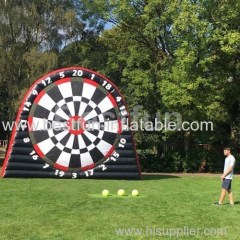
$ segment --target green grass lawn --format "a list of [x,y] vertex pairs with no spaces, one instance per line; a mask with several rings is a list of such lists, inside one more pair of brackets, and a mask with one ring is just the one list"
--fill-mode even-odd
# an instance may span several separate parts
[[[220,192],[220,180],[219,176],[194,177],[190,176],[177,177],[159,176],[145,176],[142,181],[108,180],[67,180],[45,179],[0,179],[0,239],[8,240],[13,239],[22,240],[40,240],[44,239],[57,240],[87,239],[91,240],[98,239],[202,239],[239,239],[239,219],[240,209],[238,193],[240,188],[240,178],[235,176],[233,184],[236,206],[226,204],[222,206],[212,206],[212,202],[218,199]],[[186,234],[187,229],[208,228],[226,228],[226,236],[191,236],[173,237],[160,235],[175,228],[184,229]],[[132,235],[117,235],[116,230],[125,228],[135,229]],[[124,188],[128,196],[119,197],[115,194],[119,188]],[[109,197],[102,197],[100,192],[104,189],[108,189],[113,194]],[[131,189],[138,189],[141,195],[137,197],[130,196]]]

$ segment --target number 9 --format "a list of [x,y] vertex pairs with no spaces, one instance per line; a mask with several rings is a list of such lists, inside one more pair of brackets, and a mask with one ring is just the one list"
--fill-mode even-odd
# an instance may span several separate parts
[[35,90],[33,90],[32,93],[34,95],[38,95],[38,92]]

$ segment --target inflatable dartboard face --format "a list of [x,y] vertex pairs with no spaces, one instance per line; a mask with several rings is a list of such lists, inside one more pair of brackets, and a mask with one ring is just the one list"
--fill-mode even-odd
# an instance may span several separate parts
[[[125,160],[134,157],[134,163],[136,176],[133,178],[139,178],[139,167],[135,151],[132,135],[128,128],[129,124],[129,117],[124,100],[116,86],[109,80],[103,76],[92,71],[84,68],[75,67],[71,68],[61,69],[48,74],[38,80],[29,91],[23,101],[16,122],[18,125],[18,129],[14,129],[3,168],[3,176],[25,176],[24,171],[30,170],[25,174],[34,178],[34,169],[29,170],[29,166],[33,167],[33,163],[38,171],[37,176],[42,177],[41,172],[48,171],[49,176],[61,177],[66,176],[82,177],[99,170],[103,172],[108,169],[107,164],[111,169],[117,161],[121,158],[121,151],[125,150],[122,156],[125,156]],[[124,161],[115,164],[124,166]],[[18,167],[22,164],[22,169]],[[89,174],[88,170],[92,170]],[[129,157],[127,151],[130,153]]]
[[119,137],[122,131],[122,123],[121,118],[124,117],[119,109],[125,107],[122,99],[114,87],[106,80],[102,80],[92,73],[90,74],[81,70],[71,70],[60,72],[58,78],[50,77],[42,82],[41,85],[46,85],[33,101],[29,113],[28,121],[32,127],[29,131],[30,139],[37,154],[50,165],[62,170],[68,170],[87,169],[92,168],[105,160],[111,155],[119,141]]

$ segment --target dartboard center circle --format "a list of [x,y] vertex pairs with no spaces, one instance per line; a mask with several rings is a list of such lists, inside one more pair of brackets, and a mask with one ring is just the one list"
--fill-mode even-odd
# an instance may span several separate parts
[[78,116],[74,116],[70,118],[67,122],[68,129],[70,133],[75,135],[79,135],[83,133],[86,127],[86,123],[84,119],[82,117]]

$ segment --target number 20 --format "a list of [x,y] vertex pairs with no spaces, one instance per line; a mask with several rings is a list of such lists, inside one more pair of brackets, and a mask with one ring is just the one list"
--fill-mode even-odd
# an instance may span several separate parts
[[81,70],[73,70],[73,75],[71,76],[79,76],[79,77],[83,76],[83,71]]

